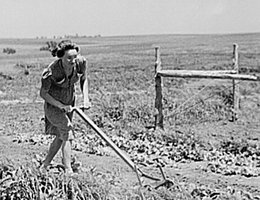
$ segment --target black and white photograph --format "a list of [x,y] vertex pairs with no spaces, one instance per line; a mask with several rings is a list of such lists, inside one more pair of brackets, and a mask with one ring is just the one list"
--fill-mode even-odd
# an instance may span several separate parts
[[260,0],[41,0],[0,0],[0,196],[0,200],[260,200]]

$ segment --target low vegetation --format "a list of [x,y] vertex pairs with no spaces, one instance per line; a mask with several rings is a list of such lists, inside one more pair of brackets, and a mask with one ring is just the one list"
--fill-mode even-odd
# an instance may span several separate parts
[[40,47],[40,51],[50,51],[54,49],[55,47],[56,49],[57,43],[56,41],[47,41],[46,44],[48,46],[44,46]]
[[13,48],[10,48],[8,47],[3,49],[3,53],[8,54],[15,54],[16,52],[17,51]]

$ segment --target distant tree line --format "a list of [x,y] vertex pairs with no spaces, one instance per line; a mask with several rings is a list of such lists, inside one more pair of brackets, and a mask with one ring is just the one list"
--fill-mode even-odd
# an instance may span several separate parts
[[[71,38],[93,38],[93,37],[95,38],[102,37],[101,34],[99,34],[91,36],[84,35],[80,35],[76,33],[75,35],[71,35],[57,36],[54,35],[52,38],[54,39],[58,39]],[[36,39],[48,39],[48,37],[44,36],[37,36]]]
[[[80,36],[82,35],[74,34],[76,35],[64,35],[64,38],[89,38],[96,37],[94,38],[98,37],[102,37],[101,36],[100,34],[92,36],[88,36],[84,35]],[[55,36],[54,37],[55,39]]]

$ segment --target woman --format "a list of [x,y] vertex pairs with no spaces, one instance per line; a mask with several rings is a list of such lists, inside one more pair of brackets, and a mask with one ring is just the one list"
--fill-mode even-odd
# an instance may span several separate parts
[[58,45],[52,52],[52,55],[58,57],[58,59],[51,63],[43,72],[42,79],[42,83],[40,91],[40,95],[45,101],[44,105],[45,119],[45,133],[55,135],[55,138],[50,146],[49,151],[43,163],[43,166],[46,170],[52,160],[61,147],[62,155],[62,160],[66,173],[72,173],[71,160],[71,145],[73,138],[73,133],[71,119],[72,121],[72,108],[75,103],[75,83],[80,79],[80,84],[83,95],[83,108],[86,109],[90,108],[90,104],[88,96],[87,66],[87,62],[85,58],[79,55],[79,47],[75,44],[68,41],[61,41]]

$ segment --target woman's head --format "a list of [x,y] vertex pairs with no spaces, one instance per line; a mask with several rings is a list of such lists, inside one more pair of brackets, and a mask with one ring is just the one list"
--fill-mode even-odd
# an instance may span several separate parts
[[74,43],[68,40],[63,40],[65,41],[61,41],[53,51],[52,49],[52,55],[55,56],[56,56],[61,59],[64,66],[67,67],[71,67],[75,65],[79,50],[79,47]]
[[73,43],[69,40],[64,40],[60,42],[55,49],[52,50],[52,54],[55,58],[56,55],[58,58],[62,58],[65,54],[66,51],[71,50],[76,50],[77,54],[79,51],[79,47],[74,43]]

